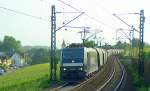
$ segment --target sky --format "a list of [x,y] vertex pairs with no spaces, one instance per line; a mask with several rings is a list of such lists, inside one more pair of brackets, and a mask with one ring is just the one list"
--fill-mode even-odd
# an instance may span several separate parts
[[[150,43],[150,35],[149,37],[150,32],[149,30],[150,20],[149,1],[147,0],[60,0],[68,4],[85,13],[75,20],[67,25],[67,26],[78,27],[90,27],[89,31],[91,32],[86,35],[86,37],[87,37],[98,31],[104,31],[97,34],[97,38],[105,38],[102,40],[102,44],[106,43],[110,44],[114,44],[117,40],[114,39],[116,39],[116,30],[120,28],[123,28],[125,33],[129,33],[130,28],[115,17],[111,14],[116,14],[130,25],[133,25],[137,30],[139,26],[139,15],[135,14],[126,14],[129,13],[139,13],[142,8],[144,10],[145,18],[144,40],[146,42]],[[77,12],[76,10],[64,4],[58,0],[0,0],[0,40],[2,41],[5,35],[13,36],[15,38],[21,41],[22,45],[28,45],[33,46],[37,45],[46,46],[50,46],[51,30],[50,15],[51,17],[51,5],[55,5],[56,8],[56,12]],[[65,27],[57,31],[57,47],[61,46],[63,39],[67,43],[78,43],[82,42],[80,33],[77,32],[82,31],[83,31],[83,28],[65,28]],[[57,13],[56,16],[56,20],[57,28],[62,26],[64,21],[64,23],[66,23],[72,19],[80,14],[79,12],[77,13]],[[29,16],[12,12],[13,11],[6,10],[6,8],[9,9],[25,13],[29,15],[32,15]],[[125,40],[124,34],[122,34],[118,32],[117,37],[122,36],[122,41],[128,41],[129,40]],[[135,33],[135,37],[139,38],[138,37],[138,33]],[[118,14],[124,13],[126,13],[124,15],[120,15]],[[35,16],[37,17],[32,17],[30,16]],[[1,7],[5,7],[5,9],[3,8]],[[92,37],[91,40],[93,40]]]

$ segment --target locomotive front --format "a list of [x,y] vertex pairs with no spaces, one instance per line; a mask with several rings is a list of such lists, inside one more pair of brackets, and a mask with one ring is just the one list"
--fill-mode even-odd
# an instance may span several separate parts
[[82,47],[80,48],[66,48],[62,49],[61,60],[61,69],[60,67],[61,73],[61,78],[62,80],[72,82],[80,80],[84,78],[85,77],[84,66],[84,48]]

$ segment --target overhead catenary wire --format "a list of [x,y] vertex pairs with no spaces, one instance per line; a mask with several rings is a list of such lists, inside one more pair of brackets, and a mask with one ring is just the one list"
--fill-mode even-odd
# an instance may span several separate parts
[[68,22],[63,25],[64,26],[59,27],[56,31],[57,31],[64,27],[70,23],[75,20],[79,17],[85,13],[83,12]]
[[[104,23],[104,22],[101,21],[92,16],[88,15],[85,11],[84,15],[85,15],[91,19],[107,27],[113,29],[117,29],[115,28],[114,27]],[[82,11],[76,8],[69,4],[68,4],[61,0],[57,0],[64,4],[70,7],[78,12],[82,12]]]
[[141,14],[137,12],[131,13],[120,13],[116,15],[116,14],[112,14],[109,10],[103,7],[102,6],[101,4],[101,8],[106,12],[112,16],[118,19],[124,23],[125,24],[132,29],[133,29],[138,32],[140,32],[136,29],[138,28],[133,27],[133,24],[132,26],[130,25],[119,17],[117,15],[137,15]]
[[[120,30],[120,33],[125,36],[125,37],[131,41],[130,37],[122,30],[124,29],[117,29]],[[119,32],[119,31],[118,30],[118,32]]]
[[133,29],[138,32],[140,32],[132,26],[130,25],[119,17],[115,14],[113,14],[114,16],[125,24],[132,29]]
[[[131,13],[125,13],[113,14],[107,9],[103,7],[102,7],[107,13],[118,19],[126,25],[132,29],[138,32],[140,32],[136,29],[139,29],[132,26],[134,25],[129,25],[128,23],[123,20],[118,16],[116,15],[137,15],[141,14],[137,12]],[[122,29],[122,34],[124,34],[127,39],[131,40],[123,30]]]
[[1,6],[0,5],[0,9],[1,9],[12,12],[18,14],[30,17],[36,19],[48,22],[50,22],[50,20],[42,18],[42,17],[31,15],[27,13],[15,10],[11,9]]

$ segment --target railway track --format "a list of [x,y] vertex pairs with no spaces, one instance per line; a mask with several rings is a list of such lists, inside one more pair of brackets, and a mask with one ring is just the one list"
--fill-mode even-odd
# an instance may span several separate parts
[[51,91],[70,91],[74,88],[79,84],[81,83],[65,83],[55,88],[50,90]]
[[57,91],[67,86],[68,84],[69,83],[65,83],[55,88],[50,90],[51,91]]
[[124,66],[119,62],[121,70],[122,70],[121,77],[120,81],[118,83],[113,91],[120,91],[122,85],[126,77],[126,72]]
[[[99,72],[95,75],[91,77],[91,78],[79,83],[74,85],[70,85],[67,83],[65,83],[55,88],[50,90],[51,91],[75,91],[73,90],[77,91],[76,88],[77,88],[85,84],[86,84],[97,77],[99,74],[104,74],[102,73],[106,71],[106,72],[111,68],[107,68],[107,70],[105,65],[100,71],[101,72]],[[108,63],[104,65],[110,64],[112,63]],[[107,75],[109,73],[108,71]]]
[[101,87],[97,89],[97,91],[101,91],[112,79],[114,75],[116,70],[114,66],[113,68],[113,72],[112,73],[106,82],[101,86],[99,86]]
[[115,62],[111,60],[113,59],[111,58],[109,58],[106,64],[104,64],[103,68],[93,77],[87,81],[83,83],[78,85],[77,87],[70,91],[96,91],[98,87],[103,85],[105,87],[104,85],[106,81],[107,82],[108,81],[108,77],[112,76],[110,75],[113,74],[115,70],[113,65],[114,65]]
[[114,74],[110,74],[112,75],[110,76],[108,81],[105,82],[105,86],[99,86],[101,87],[96,90],[99,91],[121,91],[121,89],[123,89],[124,82],[126,78],[126,72],[123,66],[119,61],[118,57],[114,57],[115,60],[113,61],[117,61],[115,63],[115,70]]
[[126,74],[125,70],[123,66],[119,61],[118,57],[114,56],[110,59],[108,60],[110,61],[106,64],[104,66],[100,71],[101,72],[99,72],[91,78],[85,81],[78,84],[70,84],[66,83],[54,89],[50,90],[51,91],[120,91],[120,89],[122,89],[126,75],[124,74]]
[[[125,74],[125,70],[121,63],[119,61],[118,57],[114,56],[113,56],[108,64],[106,64],[102,73],[98,74],[99,75],[95,77],[97,78],[94,78],[83,84],[79,84],[81,85],[77,87],[70,91],[121,91],[119,90],[123,87],[124,79],[126,78]],[[109,72],[109,74],[108,74],[104,72]],[[111,69],[113,70],[110,70]]]

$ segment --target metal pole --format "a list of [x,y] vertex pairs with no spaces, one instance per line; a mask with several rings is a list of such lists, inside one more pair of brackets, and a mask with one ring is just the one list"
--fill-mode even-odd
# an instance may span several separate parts
[[100,43],[100,49],[102,47],[101,44],[101,40]]
[[132,31],[130,29],[129,37],[130,35],[130,39],[129,52],[129,57],[132,57],[132,49],[131,51],[132,45],[132,40],[131,35]]
[[[57,29],[56,28],[56,13],[59,13],[57,12],[56,12],[55,7],[53,4],[51,8],[52,9],[51,18],[51,54],[50,69],[50,78],[52,81],[56,81],[57,80],[56,77],[57,66],[56,51],[56,32],[67,25],[72,22],[78,18],[85,13],[83,12],[82,12],[77,16],[71,20],[66,23],[62,26]],[[75,12],[71,12],[69,13],[73,13]]]
[[139,38],[140,36],[139,41],[139,75],[143,76],[144,72],[144,50],[143,52],[144,44],[144,25],[145,19],[144,14],[144,10],[141,10],[140,13],[140,33]]
[[135,46],[134,42],[135,44],[134,40],[135,42],[134,37],[134,28],[132,31],[132,45],[133,53],[133,57],[135,57],[135,53],[134,49],[135,51],[135,47],[134,44]]
[[55,51],[56,53],[56,18],[55,7],[53,4],[52,6],[51,9],[52,7],[51,21],[51,55],[50,68],[50,79],[54,81],[56,81],[56,69],[57,71],[56,66],[56,58],[55,53],[56,55]]

